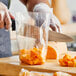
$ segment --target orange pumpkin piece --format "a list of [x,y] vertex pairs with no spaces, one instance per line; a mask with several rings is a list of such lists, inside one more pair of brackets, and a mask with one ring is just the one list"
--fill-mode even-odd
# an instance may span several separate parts
[[61,59],[59,59],[59,62],[61,66],[74,67],[76,67],[76,61],[75,57],[73,58],[71,58],[71,56],[67,54],[65,54],[65,56]]
[[73,67],[76,67],[76,59],[74,58],[72,59]]
[[74,67],[76,67],[76,59],[74,62]]
[[63,56],[63,61],[67,61],[65,62],[70,61],[71,61],[72,58],[70,58],[72,57],[67,54],[65,54],[64,58]]
[[53,76],[57,76],[57,75],[56,71]]
[[[45,61],[46,57],[47,56],[43,54],[42,49],[34,48],[29,50],[22,49],[24,50],[20,50],[20,60],[22,63],[26,63],[32,65],[43,64]],[[44,50],[43,49],[43,51],[44,51]],[[43,57],[43,55],[44,55],[44,56]]]
[[74,65],[72,61],[68,61],[68,65],[66,66],[70,67],[73,67]]
[[55,72],[53,76],[72,76],[67,73],[59,72]]
[[46,59],[59,59],[59,55],[60,55],[67,52],[67,48],[66,43],[60,42],[48,42],[47,53]]
[[50,46],[48,46],[47,51],[47,57],[45,58],[50,59],[56,59],[57,58],[57,54],[55,49]]
[[59,59],[60,65],[63,66],[67,66],[67,64],[62,60],[64,59]]
[[76,55],[74,58],[76,59]]
[[68,66],[68,60],[70,62],[72,58],[70,58],[72,57],[66,54],[65,55],[63,58],[63,62]]

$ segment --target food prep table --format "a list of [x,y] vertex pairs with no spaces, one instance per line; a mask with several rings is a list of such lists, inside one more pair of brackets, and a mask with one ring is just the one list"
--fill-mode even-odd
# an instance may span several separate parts
[[[26,69],[30,71],[34,71],[43,72],[51,73],[59,71],[65,72],[71,74],[72,76],[76,76],[76,67],[63,67],[58,64],[58,60],[47,60],[47,62],[45,64],[41,65],[29,65],[20,63],[18,54],[17,56],[14,56],[6,58],[1,58],[0,61],[0,67],[1,71],[0,69],[0,74],[10,76],[18,76],[18,75],[22,68]],[[68,54],[75,55],[76,55],[76,52],[70,52],[72,51],[68,52]]]

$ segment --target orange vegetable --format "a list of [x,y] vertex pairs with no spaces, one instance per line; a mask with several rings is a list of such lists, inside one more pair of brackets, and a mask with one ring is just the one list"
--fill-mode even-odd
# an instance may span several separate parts
[[74,58],[76,59],[76,55]]
[[60,65],[63,66],[67,66],[67,65],[64,61],[63,63],[63,59],[59,59]]
[[43,56],[42,55],[42,49],[34,48],[29,50],[22,49],[24,50],[20,50],[20,59],[22,63],[26,63],[31,65],[42,64],[45,62],[45,58],[47,57]]
[[75,68],[76,66],[76,59],[74,58],[72,59],[73,65]]
[[56,71],[53,76],[57,76],[57,75]]
[[67,73],[59,72],[55,72],[53,76],[72,76]]
[[63,61],[67,61],[66,62],[71,60],[72,59],[71,56],[70,56],[67,54],[65,54],[64,58],[63,56]]
[[71,56],[70,56],[66,54],[63,58],[63,63],[67,64],[65,65],[68,66],[68,62],[72,61],[71,60]]
[[67,48],[66,43],[62,42],[48,42],[47,53],[46,59],[58,59],[60,54],[66,53],[67,52]]
[[55,50],[55,49],[50,46],[48,46],[47,50],[47,54],[46,58],[49,59],[56,59],[57,58],[57,54]]
[[73,58],[71,58],[71,56],[67,54],[65,54],[65,56],[61,59],[59,59],[59,62],[61,66],[74,67],[76,67],[76,61],[75,57]]

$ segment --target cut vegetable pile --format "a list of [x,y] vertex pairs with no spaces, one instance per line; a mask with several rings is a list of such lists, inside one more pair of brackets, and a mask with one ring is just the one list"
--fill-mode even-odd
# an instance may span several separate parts
[[[51,42],[48,46],[46,50],[44,47],[44,50],[39,48],[35,48],[28,50],[22,49],[24,50],[20,50],[20,60],[22,63],[26,63],[32,65],[40,65],[44,63],[45,63],[46,59],[58,59],[60,54],[65,53],[67,52],[67,48],[65,43]],[[62,51],[62,47],[63,45],[64,49]],[[60,45],[62,46],[59,46]],[[64,50],[65,50],[65,51],[64,52]]]
[[[44,55],[42,51],[42,49],[34,48],[32,49],[28,50],[22,49],[24,50],[20,50],[20,59],[22,63],[26,63],[32,65],[43,64],[45,62],[45,58],[47,57],[43,56]],[[44,51],[44,50],[43,49],[43,51]]]
[[61,66],[72,67],[76,67],[76,55],[73,59],[70,55],[66,54],[62,59],[59,59],[59,62]]

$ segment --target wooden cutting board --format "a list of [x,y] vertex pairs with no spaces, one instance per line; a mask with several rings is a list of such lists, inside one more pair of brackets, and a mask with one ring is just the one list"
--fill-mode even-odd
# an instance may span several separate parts
[[[19,60],[19,56],[14,56],[6,58],[1,58],[0,61],[0,74],[11,76],[18,76],[19,73],[22,68],[24,68],[30,71],[34,71],[45,72],[51,73],[59,71],[66,72],[72,75],[72,76],[76,76],[76,67],[62,67],[59,65],[57,60],[48,60],[45,64],[41,65],[31,65],[21,64]],[[76,55],[76,52],[69,52],[73,55]]]

